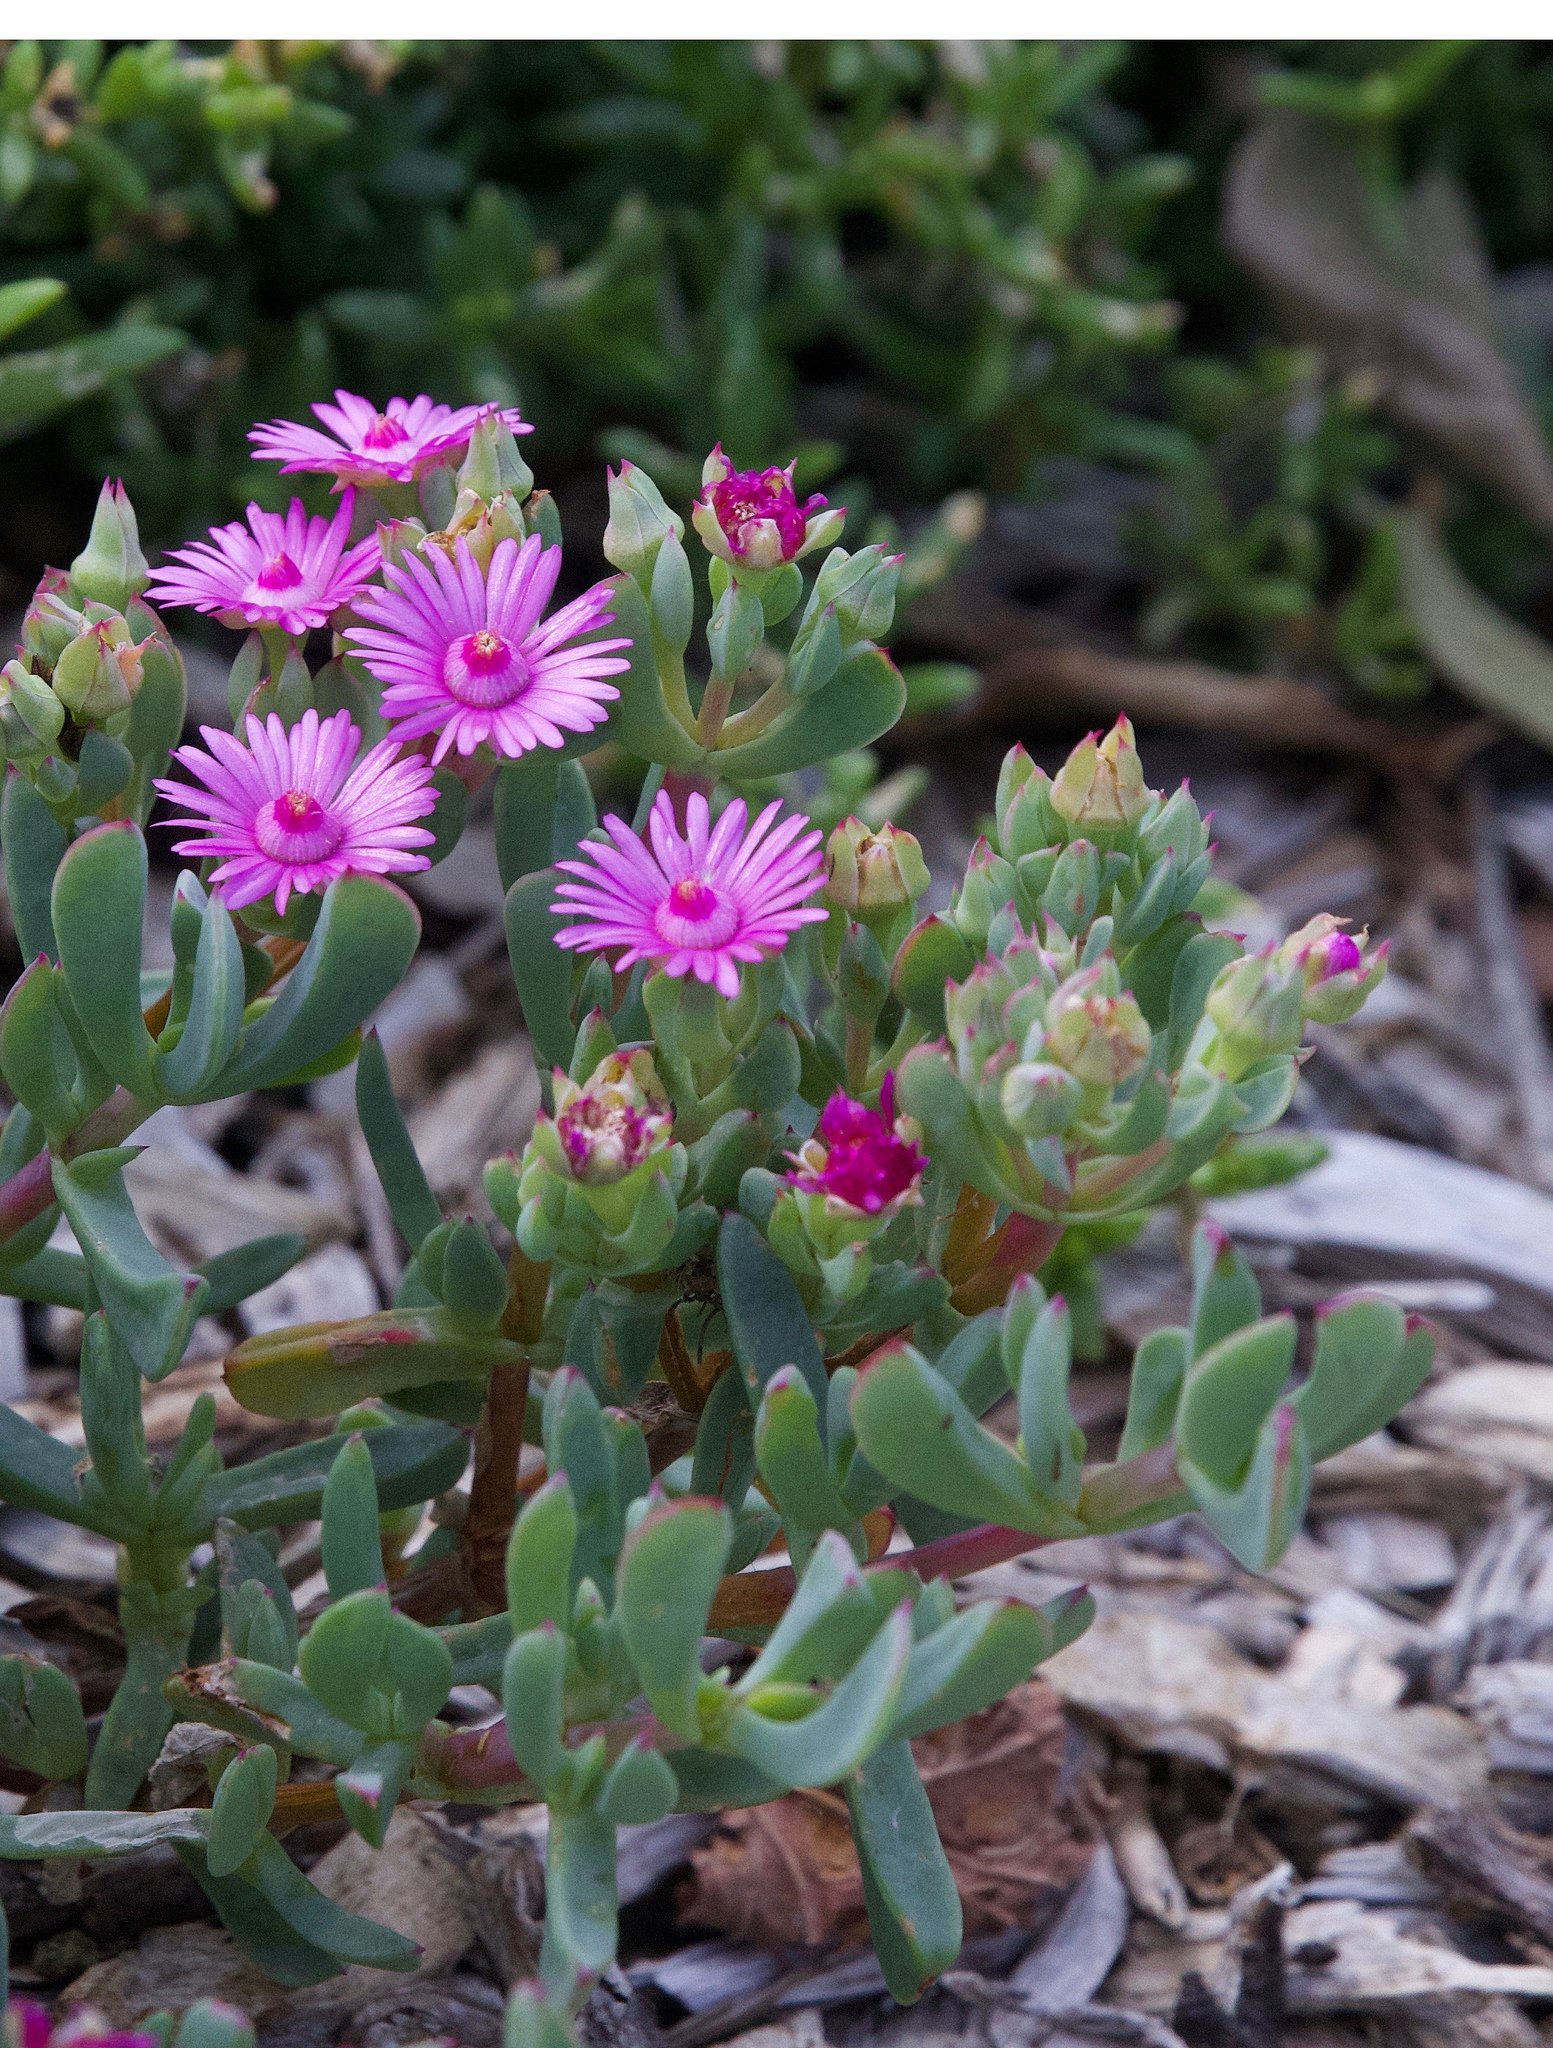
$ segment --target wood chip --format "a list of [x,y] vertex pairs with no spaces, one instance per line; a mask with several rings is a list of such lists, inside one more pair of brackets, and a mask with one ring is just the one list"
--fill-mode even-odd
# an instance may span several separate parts
[[1065,1702],[1134,1750],[1187,1756],[1230,1774],[1240,1765],[1282,1762],[1409,1807],[1471,1796],[1486,1783],[1486,1762],[1479,1737],[1465,1717],[1445,1708],[1381,1706],[1311,1694],[1235,1655],[1217,1632],[1169,1613],[1128,1610],[1101,1614],[1089,1631],[1042,1668]]

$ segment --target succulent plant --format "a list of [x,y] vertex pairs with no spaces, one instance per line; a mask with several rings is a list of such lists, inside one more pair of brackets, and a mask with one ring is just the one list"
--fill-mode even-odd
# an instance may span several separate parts
[[[15,1103],[0,1133],[0,1289],[83,1311],[83,1456],[0,1408],[0,1492],[118,1545],[124,1680],[95,1728],[58,1669],[0,1658],[0,1752],[39,1794],[0,1823],[0,1856],[81,1858],[170,1843],[249,1954],[288,1983],[415,1959],[406,1940],[322,1896],[283,1846],[295,1822],[327,1812],[378,1845],[401,1798],[547,1802],[547,1909],[540,1979],[512,2002],[512,2041],[558,2041],[614,1952],[617,1827],[837,1783],[845,1791],[886,1981],[909,2000],[957,1953],[960,1911],[909,1744],[1002,1696],[1086,1625],[1088,1600],[956,1602],[952,1579],[1035,1546],[1198,1510],[1243,1563],[1269,1565],[1298,1526],[1313,1463],[1386,1422],[1429,1369],[1430,1337],[1384,1301],[1350,1298],[1322,1317],[1310,1370],[1296,1383],[1292,1321],[1263,1314],[1247,1265],[1208,1225],[1195,1238],[1192,1320],[1141,1345],[1121,1444],[1089,1446],[1069,1404],[1070,1316],[1039,1278],[1070,1225],[1133,1216],[1283,1111],[1305,1019],[1351,1013],[1385,965],[1327,918],[1256,957],[1196,913],[1212,852],[1190,793],[1149,789],[1126,721],[1048,776],[1019,748],[1003,764],[993,823],[943,912],[917,916],[930,879],[908,834],[846,820],[825,836],[779,796],[754,813],[746,793],[880,737],[901,713],[904,687],[886,652],[897,566],[881,548],[843,549],[838,509],[786,506],[784,470],[760,472],[732,512],[726,463],[712,463],[708,551],[638,470],[610,479],[610,580],[555,609],[560,526],[496,411],[447,429],[355,401],[341,414],[363,447],[406,452],[400,473],[357,484],[320,585],[306,516],[222,532],[152,586],[126,498],[109,486],[82,556],[43,580],[7,678],[2,859],[26,966],[0,1014],[0,1070]],[[147,1238],[125,1177],[135,1131],[159,1108],[296,1085],[354,1062],[360,1124],[406,1253],[394,1300],[371,1316],[250,1335],[226,1359],[230,1391],[255,1414],[322,1425],[308,1440],[229,1468],[203,1396],[165,1459],[147,1451],[141,1393],[179,1364],[197,1316],[226,1312],[297,1259],[299,1240],[267,1237],[185,1271]],[[493,1159],[485,1183],[498,1227],[442,1211],[415,1152],[369,1018],[415,957],[420,920],[400,885],[456,841],[469,785],[491,779],[511,962],[546,1101],[523,1154]],[[232,667],[232,729],[181,746],[183,669],[147,591],[252,625]],[[165,972],[144,966],[148,822],[160,791],[184,837]],[[209,1728],[208,1795],[153,1813],[141,1788],[177,1722]],[[276,1530],[319,1521],[328,1600],[305,1626],[277,1557]],[[635,817],[599,816],[581,757],[608,741],[644,768]],[[502,1703],[483,1727],[446,1716],[451,1691],[479,1684]]]

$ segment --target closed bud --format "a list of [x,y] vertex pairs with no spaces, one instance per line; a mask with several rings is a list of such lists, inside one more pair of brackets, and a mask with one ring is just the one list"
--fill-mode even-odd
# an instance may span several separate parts
[[707,642],[714,674],[728,681],[736,680],[751,664],[764,639],[764,617],[760,600],[753,592],[731,578],[717,600],[707,629]]
[[82,630],[83,614],[69,601],[70,581],[66,572],[49,568],[38,584],[24,618],[21,637],[23,650],[35,663],[50,668],[73,638]]
[[653,480],[637,466],[623,459],[618,473],[608,473],[608,518],[603,541],[604,556],[615,567],[629,573],[646,591],[662,542],[669,532],[682,540],[685,522],[669,509]]
[[1074,749],[1052,783],[1050,797],[1052,808],[1064,821],[1088,834],[1117,835],[1138,824],[1158,794],[1146,786],[1130,720],[1123,716],[1103,739],[1092,733]]
[[[678,534],[671,528],[663,534],[652,569],[648,589],[649,608],[655,633],[677,654],[682,654],[689,643],[694,621],[694,585],[688,557]],[[760,607],[755,603],[755,632],[758,645]],[[721,673],[729,673],[721,668],[714,645],[713,658]]]
[[63,727],[65,712],[52,688],[15,659],[0,669],[0,746],[6,759],[20,763],[38,759],[50,749]]
[[460,494],[468,491],[488,503],[505,493],[521,504],[533,488],[533,473],[522,456],[515,436],[497,408],[484,414],[471,434],[468,449],[456,479]]
[[128,713],[143,680],[143,654],[150,641],[134,642],[125,619],[114,613],[95,620],[65,648],[55,663],[53,678],[54,691],[78,724],[105,727]]
[[1111,1088],[1124,1083],[1148,1061],[1153,1037],[1133,995],[1107,989],[1104,966],[1097,965],[1071,977],[1056,990],[1048,1003],[1044,1050],[1047,1058],[1087,1087]]
[[1217,1065],[1233,1080],[1264,1058],[1293,1052],[1299,1046],[1304,1016],[1304,985],[1299,971],[1271,949],[1229,963],[1216,977],[1205,1001],[1205,1013],[1220,1037]]
[[406,556],[419,550],[428,537],[427,529],[420,520],[412,518],[396,518],[379,522],[377,530],[382,565],[385,569],[401,566]]
[[1062,1066],[1040,1061],[1022,1061],[1004,1073],[1000,1091],[1000,1108],[1009,1127],[1026,1139],[1039,1139],[1063,1132],[1077,1115],[1083,1104],[1084,1086],[1079,1077]]
[[147,588],[151,571],[141,548],[135,513],[122,483],[114,479],[103,483],[86,546],[71,564],[70,579],[78,596],[122,611]]
[[703,490],[692,511],[693,524],[710,553],[734,567],[762,573],[799,559],[840,535],[846,514],[840,508],[827,509],[827,500],[816,493],[800,504],[793,485],[793,466],[755,471],[736,471],[718,446],[703,467]]
[[931,879],[919,844],[912,834],[887,823],[874,832],[853,816],[832,830],[826,849],[826,900],[849,916],[869,926],[888,926],[901,913],[910,910],[927,891]]
[[984,837],[978,841],[973,851],[962,883],[951,908],[952,920],[961,933],[974,944],[984,944],[993,916],[1014,898],[1016,883],[1014,870],[1009,862],[996,853]]
[[828,604],[834,606],[844,639],[850,642],[860,639],[879,641],[887,635],[892,624],[903,556],[887,553],[883,544],[875,543],[851,555],[840,549],[833,550],[819,571],[809,609],[812,615]]

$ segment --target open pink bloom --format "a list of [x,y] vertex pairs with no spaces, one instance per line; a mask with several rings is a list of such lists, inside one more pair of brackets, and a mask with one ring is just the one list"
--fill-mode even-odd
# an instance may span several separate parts
[[397,740],[385,738],[352,767],[362,734],[344,709],[323,720],[310,707],[288,732],[277,715],[247,718],[247,746],[217,728],[201,727],[207,751],[193,746],[176,748],[174,756],[204,787],[161,778],[155,785],[164,796],[197,814],[167,820],[168,825],[193,827],[199,836],[175,843],[179,854],[220,859],[213,878],[229,908],[237,909],[273,894],[277,913],[283,915],[291,895],[310,893],[349,873],[383,874],[427,868],[429,859],[417,850],[432,843],[434,833],[417,823],[436,807],[431,765],[419,755],[401,756]]
[[510,536],[497,544],[484,573],[461,535],[453,558],[440,548],[408,555],[384,572],[388,588],[366,592],[357,608],[371,626],[350,628],[345,636],[384,688],[382,706],[401,740],[438,733],[433,759],[439,761],[453,748],[465,756],[486,742],[499,754],[515,758],[539,746],[560,747],[567,733],[586,733],[607,717],[604,705],[620,694],[605,678],[629,667],[617,652],[631,644],[621,637],[569,644],[613,620],[611,587],[602,582],[540,623],[560,572],[561,550],[531,535],[520,544]]
[[412,400],[395,397],[380,411],[365,398],[337,389],[334,404],[315,403],[311,409],[329,431],[281,420],[258,424],[249,431],[256,459],[279,460],[284,474],[304,471],[335,475],[337,490],[350,482],[367,485],[410,482],[446,458],[465,449],[478,422],[493,412],[514,434],[533,431],[515,409],[474,406],[451,408],[421,394]]
[[584,841],[577,859],[557,863],[574,879],[559,884],[553,912],[580,920],[557,931],[557,944],[585,952],[623,948],[614,965],[620,970],[647,959],[671,976],[691,975],[731,998],[739,993],[739,963],[754,963],[780,951],[799,926],[826,918],[824,907],[806,904],[825,880],[819,833],[801,813],[776,821],[781,805],[773,800],[750,826],[744,800],[731,801],[712,828],[706,799],[697,792],[688,797],[686,834],[679,833],[668,793],[659,792],[649,817],[650,849],[615,815],[601,821],[611,843]]
[[285,516],[264,511],[255,503],[247,508],[247,528],[236,522],[211,529],[211,540],[175,550],[146,593],[151,599],[215,614],[227,625],[277,626],[294,635],[325,625],[333,613],[354,602],[381,564],[375,535],[347,548],[355,495],[347,491],[332,519],[309,516],[300,500],[293,500]]
[[793,1160],[797,1170],[786,1177],[803,1192],[822,1194],[870,1216],[881,1214],[889,1206],[919,1199],[919,1183],[929,1161],[916,1142],[916,1126],[895,1114],[895,1075],[885,1074],[879,1111],[839,1092],[828,1100],[813,1134]]

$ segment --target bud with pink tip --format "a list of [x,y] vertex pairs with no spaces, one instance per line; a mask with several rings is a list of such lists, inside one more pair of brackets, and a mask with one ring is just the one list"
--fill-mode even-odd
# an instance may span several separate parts
[[1280,950],[1280,960],[1300,974],[1304,988],[1303,1014],[1308,1020],[1330,1025],[1353,1017],[1386,972],[1388,947],[1383,943],[1371,954],[1366,954],[1367,931],[1356,938],[1343,928],[1348,921],[1321,912],[1287,939]]
[[1138,824],[1158,795],[1146,785],[1131,722],[1123,715],[1103,738],[1093,732],[1073,750],[1052,783],[1049,798],[1052,809],[1071,826],[1089,837],[1119,834]]

